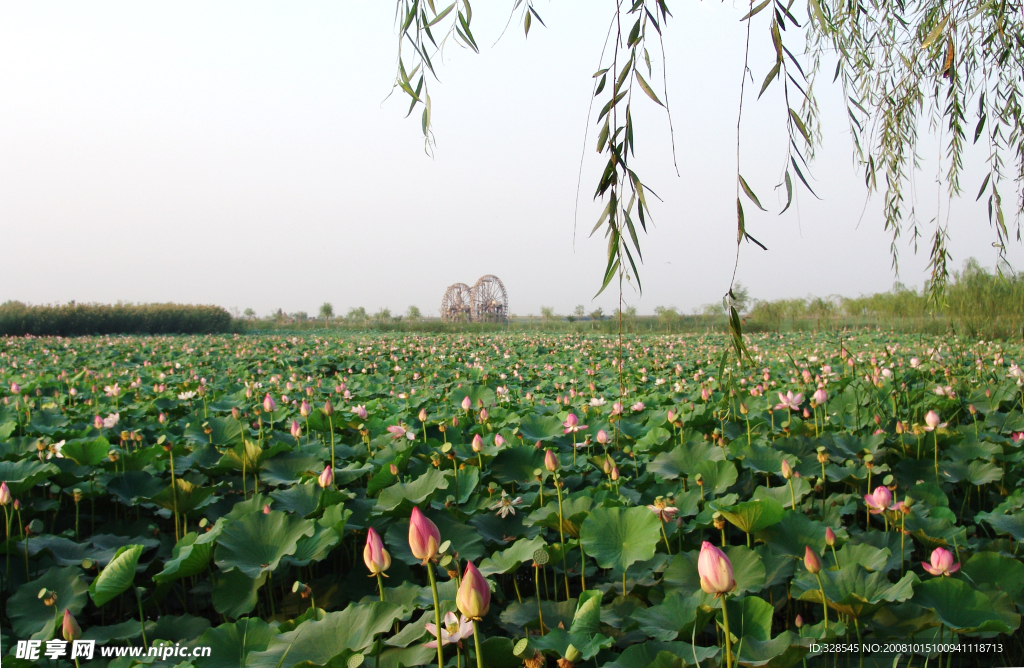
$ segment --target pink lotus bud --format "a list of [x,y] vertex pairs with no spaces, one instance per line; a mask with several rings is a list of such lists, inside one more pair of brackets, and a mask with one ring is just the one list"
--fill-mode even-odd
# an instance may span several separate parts
[[825,541],[828,546],[832,548],[835,544],[836,538],[835,532],[830,527],[826,527],[825,536]]
[[376,575],[380,574],[387,570],[391,564],[391,557],[384,547],[381,539],[377,532],[371,527],[368,531],[367,539],[363,553],[364,562],[371,574]]
[[265,504],[263,508],[263,514],[269,515],[271,512],[271,508],[269,504]]
[[557,471],[559,467],[559,463],[558,459],[555,454],[552,450],[548,449],[545,454],[544,463],[545,467],[549,472],[553,472]]
[[606,445],[610,441],[609,436],[603,429],[597,432],[596,439],[597,442],[602,445]]
[[103,419],[98,415],[97,414],[94,418],[94,422],[93,423],[95,428],[98,429],[102,429],[103,427]]
[[482,408],[479,413],[479,420],[481,421],[485,421],[487,420],[489,415],[486,409]]
[[501,435],[500,433],[495,435],[494,443],[496,447],[500,447],[505,444],[505,440]]
[[458,417],[453,417],[452,420],[452,426],[454,427],[458,427],[459,425],[459,421]]
[[161,425],[162,424],[166,423],[167,419],[167,415],[161,412],[158,416],[158,421]]
[[437,555],[441,540],[439,531],[434,523],[423,515],[418,507],[414,507],[410,518],[409,529],[409,542],[410,550],[415,558],[420,559],[424,566]]
[[704,541],[698,559],[698,572],[700,579],[701,587],[704,592],[718,596],[732,591],[736,588],[731,562],[724,552],[709,542]]
[[566,428],[576,427],[578,424],[578,418],[573,413],[569,413],[564,424]]
[[707,401],[708,401],[711,395],[707,388],[702,388],[701,392],[701,396],[702,400]]
[[0,506],[7,506],[11,502],[12,496],[6,482],[2,482],[0,485]]
[[926,413],[925,418],[925,422],[929,428],[933,430],[939,426],[941,421],[939,414],[935,410],[931,410]]
[[333,405],[329,398],[325,402],[323,409],[323,413],[328,416],[332,416],[334,411]]
[[819,388],[812,394],[812,399],[816,405],[824,405],[827,401],[828,396],[824,388]]
[[323,471],[318,478],[318,482],[321,487],[325,489],[333,485],[334,479],[333,469],[330,465],[326,465]]
[[393,463],[389,465],[389,471],[392,475],[397,476],[398,474],[398,470],[397,466]]
[[13,382],[10,385],[10,391],[11,393],[16,395],[20,394],[21,388],[17,383]]
[[276,408],[276,403],[269,393],[267,393],[264,398],[263,403],[263,408],[265,412],[272,413]]
[[69,642],[79,639],[82,635],[82,631],[74,616],[69,609],[65,609],[62,624],[62,634],[64,639]]
[[781,468],[782,476],[787,480],[793,477],[793,470],[787,460],[783,459],[782,461]]
[[611,481],[616,482],[619,478],[619,471],[617,466],[613,465],[612,469],[609,475]]
[[936,547],[933,551],[930,558],[930,563],[922,562],[922,566],[927,572],[935,576],[947,576],[959,570],[961,563],[954,563],[954,555],[949,551],[941,547]]
[[865,502],[871,514],[880,514],[891,506],[892,498],[891,492],[886,486],[878,486],[872,494],[864,495]]
[[301,434],[301,428],[299,424],[296,420],[293,420],[291,424],[290,431],[291,435],[296,439],[300,438]]
[[22,507],[22,505],[18,499],[15,499],[13,503],[13,509],[16,511],[20,511]]
[[428,416],[426,411],[425,408],[421,408],[420,412],[419,410],[418,418],[421,423],[425,423],[427,420]]
[[606,475],[610,475],[611,472],[614,466],[614,460],[609,456],[602,462],[602,470]]
[[468,561],[456,599],[457,606],[460,612],[471,620],[478,620],[485,616],[489,609],[491,592],[489,584],[472,562]]
[[808,419],[812,416],[809,410],[810,409],[804,408],[802,412],[803,417],[804,419]]
[[621,415],[623,412],[623,405],[619,402],[615,402],[613,405],[611,415]]
[[822,563],[820,558],[808,545],[805,548],[804,564],[807,571],[813,574],[816,574],[820,572],[822,567]]
[[471,399],[467,396],[462,399],[461,406],[463,410],[468,411],[471,409],[472,405]]
[[667,421],[671,423],[675,423],[676,415],[674,411],[675,410],[669,409],[667,413]]
[[800,629],[804,625],[804,621],[802,617],[802,615],[798,614],[794,621],[796,628]]
[[232,407],[231,412],[232,417],[236,420],[240,420],[241,414],[240,410],[236,407]]
[[299,411],[301,416],[306,417],[310,415],[311,411],[310,407],[307,401],[304,398],[302,402],[301,402]]
[[483,442],[481,437],[478,433],[473,437],[471,446],[473,451],[477,453],[481,452],[483,448]]

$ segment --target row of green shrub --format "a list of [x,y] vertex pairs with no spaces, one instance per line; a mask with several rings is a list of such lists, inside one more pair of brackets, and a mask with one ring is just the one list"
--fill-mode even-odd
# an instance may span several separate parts
[[219,306],[170,304],[119,304],[113,305],[68,303],[63,305],[30,305],[10,301],[0,305],[0,336],[68,336],[122,334],[203,334],[236,331],[237,326],[230,313]]

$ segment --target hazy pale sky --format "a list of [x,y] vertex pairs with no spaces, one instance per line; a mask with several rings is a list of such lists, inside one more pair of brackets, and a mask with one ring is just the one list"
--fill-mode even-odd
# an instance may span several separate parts
[[[481,55],[449,44],[431,91],[437,145],[432,159],[424,153],[417,112],[406,120],[407,99],[392,92],[397,41],[392,2],[192,2],[40,2],[0,3],[0,250],[0,300],[215,303],[231,308],[314,312],[327,300],[341,313],[354,306],[403,312],[410,304],[435,315],[446,286],[493,272],[505,281],[513,314],[537,313],[543,304],[565,314],[578,304],[610,311],[618,298],[610,292],[591,302],[604,268],[605,240],[588,237],[599,208],[591,198],[601,166],[593,130],[587,138],[577,225],[572,224],[590,91],[613,4],[611,0],[538,2],[547,29],[535,23],[527,41],[516,21],[497,44],[513,1],[476,3],[473,23]],[[747,2],[676,2],[666,31],[667,71],[680,175],[674,173],[664,112],[644,100],[637,105],[636,167],[664,201],[653,204],[654,224],[644,239],[643,296],[627,289],[626,300],[646,313],[661,305],[688,310],[719,298],[727,288],[735,249],[735,129]],[[784,108],[776,90],[755,101],[749,85],[743,128],[742,171],[771,213],[746,208],[748,230],[771,250],[744,244],[738,278],[760,299],[889,290],[894,280],[878,195],[870,203],[852,160],[841,94],[826,74],[819,81],[825,140],[813,170],[820,201],[801,191],[798,203],[783,216],[784,190],[772,190],[782,174]],[[953,266],[972,255],[991,267],[996,257],[983,203],[974,203],[981,170],[967,168],[965,200],[952,204]],[[918,217],[928,222],[937,212],[935,139],[922,141],[923,170],[915,184]],[[758,84],[773,62],[765,21],[755,24],[751,66]],[[928,238],[917,255],[903,244],[900,280],[914,286],[924,281]],[[1009,257],[1019,267],[1024,254],[1016,244]]]

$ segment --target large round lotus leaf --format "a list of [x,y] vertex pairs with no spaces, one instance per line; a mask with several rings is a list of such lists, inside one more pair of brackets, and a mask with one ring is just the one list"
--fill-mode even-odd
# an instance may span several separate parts
[[21,497],[37,484],[51,477],[60,473],[60,469],[49,463],[44,463],[34,459],[24,459],[16,462],[8,461],[0,461],[0,483],[5,481],[13,497]]
[[63,456],[82,466],[94,466],[106,459],[111,447],[106,438],[101,437],[94,439],[78,439],[67,441],[60,451]]
[[[890,582],[884,571],[869,572],[859,565],[850,564],[837,571],[822,570],[819,574],[829,606],[841,613],[861,619],[867,618],[887,603],[907,601],[915,592],[914,586],[920,582],[917,575],[911,571],[896,583]],[[796,599],[822,603],[818,582],[814,575],[804,571],[802,575],[793,580],[791,587],[791,595]]]
[[[80,614],[87,601],[88,584],[83,580],[81,568],[79,567],[51,568],[41,577],[20,586],[7,602],[7,614],[13,630],[18,637],[47,640],[53,636],[55,622],[61,620],[65,609],[70,610],[75,615]],[[38,595],[43,588],[56,593],[56,603],[49,607]]]
[[215,560],[220,569],[226,571],[238,569],[251,578],[258,578],[263,572],[271,572],[277,568],[282,557],[295,553],[298,540],[303,536],[313,535],[314,522],[278,511],[268,513],[258,512],[248,514],[228,522],[217,541]]
[[690,638],[695,623],[702,627],[710,620],[710,614],[701,609],[699,597],[687,596],[678,593],[667,596],[660,604],[645,608],[639,606],[630,617],[639,624],[639,630],[655,640],[670,641],[680,637]]
[[225,624],[206,630],[198,641],[198,646],[207,646],[211,648],[210,657],[192,658],[192,663],[198,668],[237,668],[244,665],[249,652],[264,651],[277,632],[260,618],[245,618],[233,623]]
[[411,511],[411,506],[421,504],[440,490],[446,490],[449,486],[448,480],[442,472],[435,468],[430,468],[425,473],[409,483],[395,483],[381,491],[377,501],[377,510],[384,512],[392,511],[405,504]]
[[478,409],[478,402],[482,402],[484,406],[489,408],[496,403],[496,395],[494,391],[487,386],[479,385],[469,386],[454,388],[449,394],[449,399],[452,405],[461,409],[461,405],[463,398],[468,396],[472,403],[472,411]]
[[[531,644],[541,650],[552,651],[560,656],[564,656],[569,646],[573,645],[581,654],[584,661],[588,661],[599,653],[603,649],[609,648],[614,643],[613,639],[600,633],[596,634],[570,633],[561,628],[553,628],[545,635],[532,638]],[[545,615],[545,624],[548,619]]]
[[251,578],[238,568],[218,575],[213,588],[212,601],[215,611],[236,619],[251,612],[255,607],[257,602],[258,590],[267,579],[267,573],[262,573],[256,578]]
[[[745,546],[726,546],[724,550],[732,565],[736,589],[736,593],[751,592],[758,592],[764,587],[766,580],[766,568],[758,552]],[[687,595],[701,591],[697,566],[699,551],[694,550],[687,553],[681,553],[674,555],[663,576],[666,585]]]
[[781,521],[786,512],[782,505],[777,501],[771,498],[765,498],[744,502],[727,507],[715,507],[730,523],[747,533],[751,533],[765,529]]
[[[562,510],[562,529],[568,537],[578,538],[581,525],[589,514],[594,505],[593,497],[581,495],[563,499]],[[523,522],[525,526],[540,526],[559,531],[559,518],[557,498],[543,507],[532,512]]]
[[1018,600],[1024,588],[1024,565],[1018,560],[1004,554],[993,552],[978,552],[963,564],[961,573],[970,578],[970,583],[983,590],[996,590],[1005,592],[1011,599]]
[[89,591],[94,603],[98,607],[113,599],[128,589],[134,581],[138,560],[145,548],[141,545],[130,545],[119,549],[115,556],[99,574],[89,587]]
[[620,508],[598,507],[584,521],[580,530],[580,539],[588,556],[594,558],[601,568],[612,568],[621,573],[635,562],[648,560],[654,556],[657,544],[661,537],[661,523],[657,516],[645,507]]
[[[822,522],[808,518],[804,513],[790,510],[786,512],[781,521],[757,533],[756,539],[763,541],[775,551],[796,558],[803,558],[806,546],[810,546],[815,552],[821,554],[826,547],[825,540],[826,525]],[[835,531],[840,540],[846,537],[845,529],[837,527]]]
[[214,491],[211,487],[196,485],[176,476],[173,485],[168,486],[149,500],[168,510],[175,510],[179,513],[185,514],[209,504]]
[[372,603],[351,605],[343,611],[327,613],[317,621],[307,620],[291,631],[275,636],[264,651],[249,653],[245,668],[290,668],[299,664],[316,666],[335,665],[344,665],[350,656],[368,649],[373,642],[375,635],[389,630],[395,621],[402,616],[402,608],[389,603],[376,602]]
[[508,572],[517,568],[524,563],[532,563],[534,554],[545,547],[546,543],[543,538],[537,537],[532,540],[524,538],[517,541],[510,547],[502,551],[496,552],[490,557],[483,559],[479,565],[480,572],[485,576]]
[[212,551],[212,545],[208,543],[195,544],[198,536],[195,532],[191,532],[182,537],[174,547],[172,551],[171,559],[166,562],[162,571],[153,576],[154,583],[160,584],[199,574],[207,568]]
[[965,581],[948,577],[934,577],[918,585],[914,594],[913,602],[924,608],[933,610],[939,621],[949,628],[960,633],[987,632],[998,633],[1012,633],[1020,626],[1020,616],[1015,612],[1006,594],[999,594],[1010,605],[1004,605],[997,609],[990,597],[978,591]]
[[715,496],[725,493],[727,489],[736,482],[738,475],[737,470],[733,462],[725,460],[707,460],[696,464],[690,479],[694,479],[698,473],[702,476],[703,487],[706,497]]
[[534,479],[534,472],[538,469],[543,469],[544,463],[544,450],[529,446],[504,447],[495,458],[490,462],[489,467],[498,481],[503,483],[520,482]]
[[647,470],[667,480],[677,479],[681,476],[693,476],[697,467],[701,462],[723,460],[724,456],[722,449],[703,440],[697,440],[685,443],[668,452],[661,453],[648,463]]
[[151,498],[159,493],[166,486],[160,479],[145,471],[128,470],[124,473],[110,477],[106,484],[106,489],[125,505],[133,506],[141,499]]
[[524,439],[532,443],[539,441],[550,441],[558,437],[563,435],[564,430],[562,422],[558,417],[542,415],[531,414],[521,417],[519,431],[522,435]]
[[[184,431],[184,437],[198,445],[211,444],[218,446],[224,446],[237,443],[242,435],[241,422],[231,417],[213,417],[189,425]],[[212,429],[209,434],[205,434],[205,427]]]
[[671,668],[680,668],[690,665],[704,665],[705,661],[712,658],[720,652],[720,647],[697,647],[682,641],[668,642],[648,641],[643,643],[632,645],[624,650],[614,661],[603,664],[602,668],[660,668],[664,666]]

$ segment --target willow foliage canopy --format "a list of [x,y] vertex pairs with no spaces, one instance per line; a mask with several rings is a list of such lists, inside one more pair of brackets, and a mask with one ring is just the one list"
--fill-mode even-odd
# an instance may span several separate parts
[[[922,133],[940,146],[942,188],[949,198],[965,195],[986,200],[995,245],[1002,253],[1012,236],[1019,241],[1024,161],[1021,102],[1024,67],[1024,5],[1018,0],[752,0],[739,28],[746,32],[744,71],[736,75],[741,94],[737,117],[737,164],[736,179],[737,253],[744,240],[765,247],[749,235],[744,223],[744,206],[766,209],[743,175],[739,136],[744,104],[756,101],[771,86],[781,87],[786,111],[783,131],[788,138],[777,187],[786,189],[788,210],[799,187],[815,195],[809,180],[814,153],[822,138],[815,92],[823,83],[842,87],[854,155],[869,193],[882,192],[885,227],[891,236],[893,269],[898,269],[897,243],[907,235],[916,246],[919,239],[930,235],[930,284],[940,292],[948,276],[948,217],[924,223],[915,216],[912,185]],[[654,195],[635,168],[633,104],[657,104],[671,117],[664,65],[665,27],[674,18],[667,0],[619,0],[608,8],[609,28],[593,83],[591,119],[596,121],[596,150],[606,158],[595,184],[594,197],[604,205],[593,231],[603,230],[609,244],[601,289],[626,276],[639,281],[638,262],[643,259],[638,228],[644,232],[651,216],[648,199]],[[399,40],[398,70],[395,83],[409,99],[409,114],[418,109],[427,151],[432,150],[430,82],[436,79],[436,56],[448,40],[479,53],[470,1],[397,0],[396,12]],[[962,183],[967,142],[984,146],[984,179],[979,183]],[[510,21],[517,21],[526,35],[543,21],[532,0],[514,0]],[[769,39],[775,53],[769,62],[750,63],[751,41]],[[662,64],[660,78],[651,62]]]

